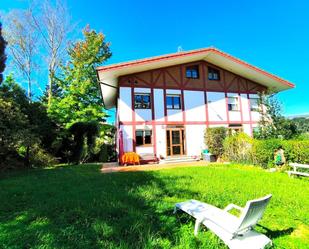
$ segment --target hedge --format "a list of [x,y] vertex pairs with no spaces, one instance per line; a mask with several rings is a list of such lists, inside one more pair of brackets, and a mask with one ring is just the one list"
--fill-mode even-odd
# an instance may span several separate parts
[[284,150],[284,154],[287,162],[294,162],[298,163],[309,164],[309,140],[289,140],[271,139],[261,140],[253,139],[248,136],[242,133],[232,136],[226,138],[224,142],[224,155],[225,159],[233,162],[244,163],[250,163],[261,166],[265,168],[274,167],[274,153],[280,146]]

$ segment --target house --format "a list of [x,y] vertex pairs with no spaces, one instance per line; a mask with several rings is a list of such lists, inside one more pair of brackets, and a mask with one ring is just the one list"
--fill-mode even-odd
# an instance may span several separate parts
[[259,122],[258,101],[258,93],[270,89],[277,92],[293,88],[294,84],[247,63],[215,48],[214,47],[196,50],[176,53],[133,61],[99,67],[97,69],[98,78],[100,83],[103,101],[106,108],[116,107],[117,112],[116,125],[118,130],[117,137],[117,147],[120,155],[124,152],[134,151],[141,155],[146,154],[152,154],[159,158],[163,158],[175,156],[199,156],[204,148],[204,132],[206,127],[214,127],[223,126],[233,130],[241,130],[250,135]]

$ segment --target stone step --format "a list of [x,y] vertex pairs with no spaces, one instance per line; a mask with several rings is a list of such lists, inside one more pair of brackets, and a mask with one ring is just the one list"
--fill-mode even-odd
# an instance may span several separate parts
[[197,161],[200,159],[198,158],[197,158],[189,156],[182,156],[178,157],[168,157],[162,160],[160,160],[160,163],[173,163],[190,162]]

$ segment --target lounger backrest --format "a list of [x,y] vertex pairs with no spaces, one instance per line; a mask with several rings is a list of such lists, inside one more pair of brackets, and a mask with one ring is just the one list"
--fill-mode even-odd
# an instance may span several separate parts
[[237,232],[240,232],[249,229],[255,225],[257,224],[257,223],[262,217],[267,205],[271,199],[272,195],[271,194],[262,198],[254,200],[248,201],[242,213],[240,219],[240,223]]

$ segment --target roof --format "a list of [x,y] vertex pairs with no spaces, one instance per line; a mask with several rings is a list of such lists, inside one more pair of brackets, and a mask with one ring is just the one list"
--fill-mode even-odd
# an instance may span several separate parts
[[187,63],[195,61],[204,60],[224,69],[239,75],[272,89],[277,92],[289,89],[295,87],[294,84],[277,76],[237,58],[218,49],[213,47],[174,53],[121,63],[98,67],[97,70],[99,81],[105,83],[100,85],[103,96],[104,103],[106,108],[110,108],[116,105],[118,81],[118,77],[121,76],[140,72],[170,66]]

